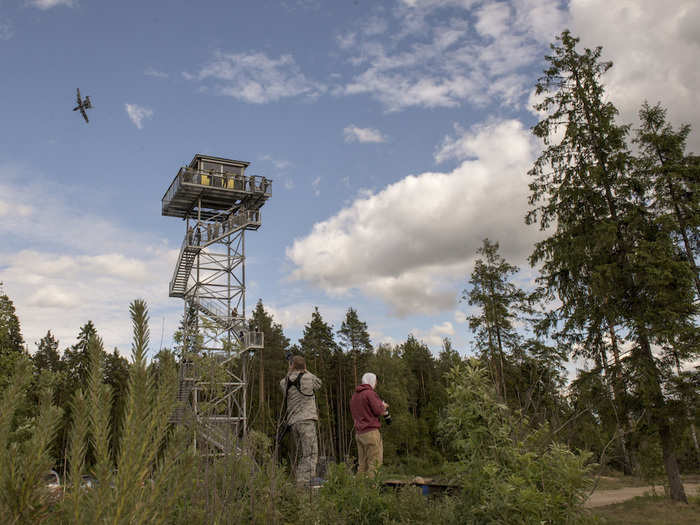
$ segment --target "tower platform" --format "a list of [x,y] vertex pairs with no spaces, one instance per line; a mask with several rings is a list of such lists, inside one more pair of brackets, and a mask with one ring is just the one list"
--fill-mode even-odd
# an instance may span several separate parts
[[199,215],[203,220],[220,211],[229,209],[237,204],[242,204],[248,210],[258,210],[271,195],[272,181],[264,177],[245,174],[248,162],[196,154],[188,166],[181,167],[162,199],[162,215],[183,218]]

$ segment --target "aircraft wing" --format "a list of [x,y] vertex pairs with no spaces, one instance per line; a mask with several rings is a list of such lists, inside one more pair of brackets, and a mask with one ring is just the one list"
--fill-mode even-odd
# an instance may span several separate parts
[[82,105],[82,103],[79,88],[77,88],[77,101],[78,105]]
[[81,105],[80,110],[80,111],[86,122],[87,123],[89,123],[88,117],[86,112],[84,108]]

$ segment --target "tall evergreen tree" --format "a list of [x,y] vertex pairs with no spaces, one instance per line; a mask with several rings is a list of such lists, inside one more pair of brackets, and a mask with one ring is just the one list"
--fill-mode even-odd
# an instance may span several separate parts
[[37,351],[33,354],[32,359],[35,369],[40,370],[48,370],[55,373],[59,371],[60,363],[60,356],[58,350],[59,342],[49,330],[45,336],[37,343]]
[[551,294],[556,294],[561,302],[556,318],[564,321],[562,336],[586,329],[590,321],[606,320],[612,325],[622,324],[630,343],[639,394],[649,408],[649,424],[659,435],[673,500],[687,501],[680,479],[670,419],[663,391],[664,371],[652,353],[652,344],[663,345],[674,332],[693,330],[692,277],[685,261],[681,261],[666,228],[647,212],[646,184],[631,173],[631,156],[626,143],[629,127],[616,124],[617,108],[605,98],[601,77],[613,64],[601,60],[602,49],[576,51],[577,40],[566,30],[552,47],[553,54],[545,58],[550,64],[536,86],[536,92],[543,100],[534,107],[546,115],[532,130],[546,147],[530,171],[531,209],[526,220],[549,232],[548,237],[536,245],[530,259],[533,266],[542,263],[542,282]]
[[367,355],[372,351],[372,347],[369,334],[367,330],[367,324],[359,319],[356,310],[351,307],[346,311],[346,316],[338,332],[341,347],[352,356],[354,385],[359,385],[358,366],[361,368],[366,360]]
[[653,198],[650,203],[655,212],[671,221],[671,228],[680,240],[682,250],[693,272],[697,294],[700,298],[700,270],[695,262],[700,253],[700,163],[685,153],[687,138],[691,130],[690,125],[683,125],[677,132],[666,120],[666,111],[658,104],[652,107],[646,101],[639,113],[641,124],[635,141],[641,149],[641,154],[636,163],[641,175],[651,183]]
[[317,394],[317,400],[319,412],[320,442],[320,448],[322,455],[330,455],[337,458],[340,448],[339,444],[344,438],[338,435],[338,426],[336,421],[338,400],[336,389],[330,387],[334,382],[339,359],[342,355],[334,337],[333,327],[324,321],[317,307],[315,307],[310,321],[304,328],[302,337],[299,341],[299,348],[301,353],[305,358],[309,369],[323,381],[323,387]]
[[66,376],[67,385],[74,390],[85,386],[88,376],[90,364],[90,357],[89,350],[91,337],[92,338],[97,336],[97,330],[91,320],[81,327],[76,343],[64,351],[62,358],[62,366]]
[[477,258],[469,283],[472,289],[463,291],[462,298],[478,308],[478,313],[468,317],[470,329],[475,333],[477,346],[486,359],[496,388],[503,399],[507,399],[505,371],[507,356],[520,342],[521,337],[515,329],[513,323],[517,316],[517,312],[524,309],[527,295],[509,280],[520,270],[509,263],[498,253],[499,243],[492,243],[487,237],[477,252],[481,257]]
[[0,296],[0,356],[6,356],[12,354],[18,355],[23,352],[24,342],[21,332],[19,320],[15,312],[15,308],[13,302],[6,294],[2,293]]
[[282,393],[279,388],[278,382],[287,372],[287,364],[286,355],[289,350],[290,341],[284,334],[281,324],[275,322],[271,315],[265,310],[262,300],[259,299],[252,313],[250,325],[255,327],[264,334],[264,348],[256,350],[251,362],[252,369],[249,382],[251,405],[251,425],[258,430],[273,435],[276,428],[277,417],[282,404]]

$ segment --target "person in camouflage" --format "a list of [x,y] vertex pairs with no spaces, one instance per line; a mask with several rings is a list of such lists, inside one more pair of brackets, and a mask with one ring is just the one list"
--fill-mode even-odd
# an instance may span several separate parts
[[279,382],[286,398],[286,422],[291,428],[297,451],[296,482],[298,486],[308,486],[311,480],[315,476],[318,457],[318,446],[316,426],[318,420],[315,393],[322,385],[321,380],[306,369],[305,359],[301,356],[294,356],[290,362],[289,370],[286,377]]

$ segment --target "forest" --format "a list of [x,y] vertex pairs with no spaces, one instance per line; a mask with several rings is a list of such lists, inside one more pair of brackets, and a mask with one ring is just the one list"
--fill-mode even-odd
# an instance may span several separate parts
[[[700,450],[697,433],[700,384],[698,312],[700,301],[700,158],[685,151],[691,125],[668,123],[664,106],[641,101],[637,124],[619,123],[617,107],[605,95],[603,76],[613,65],[601,59],[602,48],[577,50],[578,40],[566,31],[553,43],[544,73],[535,86],[541,118],[532,129],[543,149],[529,172],[528,224],[545,232],[528,259],[536,277],[530,289],[518,287],[520,269],[501,255],[498,239],[484,239],[459,297],[472,313],[466,319],[473,345],[456,349],[448,337],[437,354],[411,334],[401,344],[373,346],[363,314],[349,306],[340,326],[331,326],[315,308],[299,340],[293,344],[259,299],[248,322],[264,333],[265,347],[248,355],[249,432],[240,454],[212,459],[192,454],[188,430],[167,423],[173,408],[181,348],[164,349],[149,358],[148,307],[142,299],[133,300],[129,312],[134,327],[131,359],[108,350],[91,320],[81,326],[75,344],[63,349],[49,329],[33,349],[25,342],[11,297],[0,295],[0,507],[11,523],[200,523],[272,522],[277,523],[583,523],[591,519],[581,506],[599,472],[618,471],[665,483],[671,500],[688,502],[680,474],[700,472]],[[283,400],[279,380],[286,375],[289,354],[301,354],[324,385],[318,394],[320,454],[331,462],[326,483],[315,498],[295,492],[284,453],[280,463],[272,455]],[[444,499],[428,499],[409,489],[390,494],[379,490],[379,482],[352,476],[356,452],[349,401],[360,376],[370,370],[378,376],[377,392],[390,404],[393,424],[383,427],[384,474],[443,477],[461,488]],[[52,468],[60,474],[65,486],[59,501],[43,491],[43,474]],[[565,366],[583,359],[590,365],[571,374]],[[99,483],[84,491],[82,479],[89,473]]]

